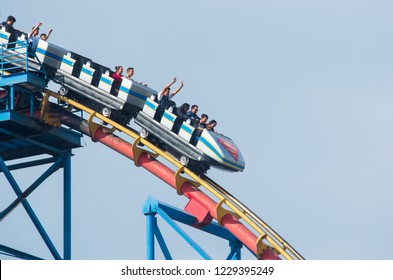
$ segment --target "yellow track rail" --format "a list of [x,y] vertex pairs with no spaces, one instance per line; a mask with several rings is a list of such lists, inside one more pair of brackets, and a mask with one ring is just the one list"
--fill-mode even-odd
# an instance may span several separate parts
[[[73,106],[78,109],[90,114],[89,121],[89,125],[98,125],[91,122],[94,117],[105,122],[113,127],[113,131],[117,130],[126,134],[134,139],[133,146],[135,163],[137,164],[138,156],[141,152],[149,152],[139,148],[136,144],[140,142],[160,156],[167,160],[177,168],[176,177],[178,193],[180,188],[184,181],[189,181],[193,184],[202,186],[214,196],[218,199],[217,214],[219,224],[221,219],[228,212],[239,218],[243,219],[248,225],[256,231],[259,236],[256,246],[258,255],[262,253],[267,247],[272,247],[275,252],[284,258],[290,260],[296,259],[300,260],[304,259],[292,246],[280,237],[277,233],[255,214],[221,187],[210,179],[204,176],[200,177],[187,168],[181,165],[178,160],[170,156],[146,140],[142,138],[132,129],[121,125],[93,110],[68,98],[47,89],[42,92],[46,94],[43,103],[42,116],[46,110],[44,104],[48,103],[47,102],[50,95]],[[192,180],[180,176],[181,172],[187,174]],[[230,212],[222,207],[223,203],[234,212]]]

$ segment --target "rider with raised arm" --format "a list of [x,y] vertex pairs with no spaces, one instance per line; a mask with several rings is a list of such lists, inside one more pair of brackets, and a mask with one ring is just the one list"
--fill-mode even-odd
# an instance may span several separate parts
[[171,98],[174,96],[181,90],[184,85],[182,81],[179,87],[172,92],[170,92],[170,88],[177,80],[175,76],[172,81],[163,88],[159,93],[157,97],[159,105],[159,109],[157,117],[158,121],[161,118],[165,110],[169,107]]
[[28,35],[29,51],[29,56],[32,57],[36,51],[40,38],[37,36],[39,33],[40,26],[42,26],[42,22],[40,22],[35,26],[34,26]]

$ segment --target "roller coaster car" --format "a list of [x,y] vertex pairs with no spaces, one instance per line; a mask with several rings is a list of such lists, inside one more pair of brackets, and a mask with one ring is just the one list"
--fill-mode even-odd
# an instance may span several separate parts
[[72,52],[68,52],[67,54],[63,55],[60,66],[55,75],[54,81],[62,85],[63,89],[61,93],[64,95],[71,93],[69,97],[88,106],[97,111],[102,112],[102,114],[115,120],[122,120],[121,124],[127,124],[132,117],[135,117],[136,113],[141,110],[146,99],[157,92],[149,87],[138,84],[139,83],[123,78],[119,84],[112,78],[110,69],[93,62],[89,59]]
[[179,159],[180,163],[188,167],[198,174],[203,174],[212,166],[227,171],[243,171],[245,167],[245,163],[241,153],[233,141],[229,138],[221,134],[204,129],[202,133],[198,136],[198,130],[192,126],[188,121],[184,122],[175,113],[175,107],[170,107],[169,109],[165,109],[163,115],[156,113],[161,111],[159,105],[156,101],[156,95],[146,99],[143,109],[135,118],[136,123],[143,128],[141,131],[141,137],[147,138],[172,154]]
[[[110,118],[123,125],[128,124],[131,118],[135,118],[135,122],[142,127],[141,135],[150,139],[179,159],[180,163],[187,166],[195,172],[201,174],[205,173],[211,166],[228,171],[243,171],[245,165],[243,157],[234,142],[229,138],[223,135],[205,130],[199,135],[197,130],[190,124],[181,120],[171,109],[161,110],[155,100],[157,91],[133,81],[123,78],[120,83],[114,83],[110,69],[94,62],[87,58],[40,39],[36,51],[36,57],[28,58],[28,71],[45,70],[48,79],[61,85],[60,93]],[[2,50],[7,53],[3,56],[3,60],[13,59],[6,63],[14,64],[20,68],[26,67],[26,59],[28,47],[25,34],[21,33],[14,48],[10,48],[12,44]],[[4,30],[0,30],[0,44],[8,44],[10,35]],[[15,59],[19,55],[21,59]]]
[[[85,57],[42,40],[39,40],[36,51],[36,57],[29,57],[29,70],[45,68],[47,74],[47,78],[61,85],[60,94],[65,95],[117,121],[121,121],[122,124],[127,124],[131,118],[135,116],[137,112],[141,110],[144,104],[145,100],[153,94],[158,94],[155,90],[127,79],[122,79],[121,84],[116,84],[111,76],[111,72],[109,68],[98,64]],[[24,69],[28,45],[26,39],[26,34],[21,33],[15,48],[8,49],[4,49],[6,53],[4,60],[8,57],[12,63],[20,69]],[[0,30],[0,44],[9,44],[10,34],[4,30]],[[20,55],[20,59],[15,58]]]

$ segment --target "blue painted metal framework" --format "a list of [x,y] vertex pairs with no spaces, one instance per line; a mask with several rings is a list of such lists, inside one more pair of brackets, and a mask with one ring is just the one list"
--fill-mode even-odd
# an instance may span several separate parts
[[[20,96],[25,95],[29,95],[29,104],[30,116],[32,117],[34,112],[35,98],[38,91],[45,88],[48,82],[47,77],[47,73],[36,56],[29,53],[28,41],[18,41],[18,44],[11,43],[9,44],[1,44],[0,51],[0,91],[5,90],[5,94],[0,94],[0,103],[3,103],[4,109],[9,110],[15,109],[15,102],[17,98],[14,91],[18,91]],[[33,65],[29,62],[29,55],[34,57],[38,62]]]
[[[17,206],[22,205],[49,250],[54,258],[55,259],[71,259],[71,155],[68,151],[58,156],[42,160],[38,160],[27,162],[20,164],[7,166],[0,156],[0,170],[5,176],[16,195],[16,199],[9,204],[5,209],[0,212],[0,221],[6,218],[8,214],[12,212]],[[64,225],[63,228],[63,248],[64,255],[63,258],[60,256],[59,251],[54,245],[42,224],[28,201],[28,196],[34,192],[42,183],[60,168],[63,168],[63,187],[64,191],[63,206],[64,207],[63,214]],[[49,161],[54,163],[36,180],[25,190],[23,191],[10,171],[23,168],[27,168],[48,163]],[[0,244],[0,252],[16,258],[29,259],[38,259],[40,258],[8,247],[4,245]]]
[[[81,135],[72,131],[61,128],[49,127],[34,120],[36,109],[36,102],[42,89],[48,84],[47,73],[40,68],[32,68],[29,64],[27,42],[19,42],[19,55],[10,55],[4,52],[7,45],[1,45],[0,52],[0,173],[3,173],[16,195],[16,199],[0,212],[0,222],[4,219],[15,209],[20,206],[24,208],[54,259],[71,260],[71,150],[80,146]],[[151,197],[146,200],[143,211],[146,216],[147,242],[147,259],[151,260],[155,259],[155,240],[156,238],[166,259],[173,259],[157,223],[156,213],[167,223],[204,259],[212,259],[176,222],[190,226],[229,241],[230,251],[226,260],[241,260],[242,243],[226,229],[213,222],[207,225],[198,224],[196,218],[181,210],[158,201]],[[59,253],[29,202],[28,198],[44,181],[61,168],[63,169],[63,256]],[[15,170],[25,169],[46,164],[51,164],[49,168],[43,173],[25,190],[20,187],[12,173]],[[0,244],[0,254],[23,259],[41,259],[40,257]],[[17,105],[18,97],[22,95],[28,96],[29,105],[22,108],[25,112],[21,112]],[[26,158],[49,153],[49,157],[27,161]],[[6,165],[7,160],[24,160],[12,165]],[[10,62],[13,56],[15,56],[15,60]],[[15,63],[23,66],[15,67]]]
[[148,197],[143,207],[143,212],[146,217],[146,224],[147,260],[155,260],[155,237],[166,260],[173,260],[157,223],[157,214],[187,242],[203,259],[208,260],[212,259],[176,222],[193,227],[197,229],[229,241],[230,252],[225,260],[240,260],[242,244],[235,236],[226,229],[213,222],[207,225],[200,225],[195,217],[181,210],[157,200],[152,197]]
[[[27,42],[21,42],[17,48],[22,48],[18,55],[5,54],[6,45],[1,45],[0,54],[0,171],[3,174],[16,195],[16,199],[10,203],[5,209],[0,209],[0,223],[14,210],[20,206],[24,208],[54,259],[71,259],[71,150],[80,146],[81,135],[72,131],[61,128],[50,127],[33,119],[37,111],[41,90],[45,88],[48,82],[45,71],[38,68],[32,68],[29,64]],[[27,198],[47,179],[59,169],[63,169],[63,257],[58,251]],[[31,167],[44,165],[51,164],[32,184],[23,191],[11,171],[28,169]],[[41,259],[40,257],[0,244],[0,254],[23,259]],[[18,98],[23,95],[28,96],[29,104],[22,107],[17,104]],[[18,163],[10,165],[5,164],[9,160],[17,160]],[[39,160],[31,157],[40,156]]]

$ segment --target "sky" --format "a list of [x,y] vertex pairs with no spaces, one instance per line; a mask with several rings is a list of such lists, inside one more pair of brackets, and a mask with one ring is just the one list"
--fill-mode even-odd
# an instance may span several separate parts
[[[184,88],[176,97],[176,102],[198,104],[200,110],[218,121],[217,130],[233,139],[246,159],[246,170],[241,173],[227,173],[212,169],[207,174],[255,212],[307,259],[330,260],[392,259],[393,211],[393,57],[393,2],[380,0],[366,1],[339,0],[321,1],[300,0],[292,1],[221,0],[213,1],[117,1],[109,5],[93,1],[22,1],[15,5],[9,0],[1,4],[0,16],[3,21],[10,14],[16,17],[15,28],[28,32],[39,21],[43,21],[42,32],[53,29],[50,42],[90,58],[94,61],[112,68],[118,65],[135,67],[135,79],[141,80],[158,91],[175,76],[184,82]],[[145,222],[142,207],[148,196],[182,209],[188,201],[152,175],[103,145],[91,142],[87,136],[83,138],[85,147],[73,150],[72,167],[72,259],[146,259]],[[62,254],[62,174],[58,172],[28,198],[57,248]],[[0,223],[0,243],[44,258],[52,257],[21,206]],[[164,236],[175,259],[201,259],[197,254],[158,218]],[[214,259],[225,259],[229,251],[227,243],[197,231],[186,229]],[[40,175],[46,166],[12,173],[24,189]],[[2,175],[0,179],[0,209],[4,209],[16,197]],[[243,249],[245,259],[254,258]],[[157,259],[163,257],[157,250]]]

